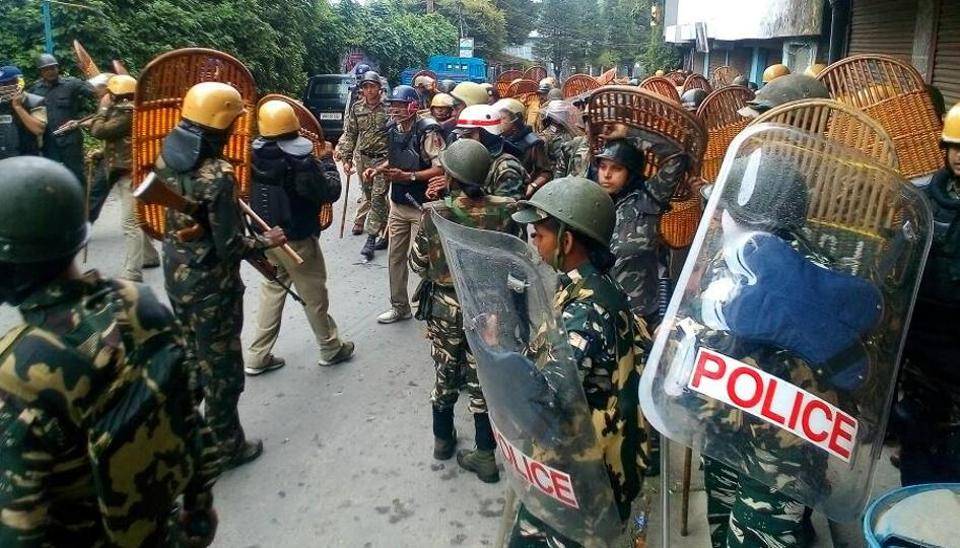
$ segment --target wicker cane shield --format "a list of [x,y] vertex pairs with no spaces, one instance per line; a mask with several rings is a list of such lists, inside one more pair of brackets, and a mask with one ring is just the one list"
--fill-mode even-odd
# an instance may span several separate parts
[[522,79],[531,80],[538,82],[543,79],[547,77],[547,71],[545,67],[539,66],[532,66],[527,69],[523,73]]
[[689,73],[685,71],[679,70],[675,70],[667,73],[663,76],[672,82],[674,86],[682,86],[684,83]]
[[713,183],[717,178],[723,159],[730,144],[733,140],[748,124],[750,120],[740,115],[738,111],[746,106],[747,101],[753,99],[754,93],[746,87],[738,86],[728,86],[717,90],[706,97],[696,113],[703,123],[708,135],[708,139],[701,170],[701,176],[707,183]]
[[651,76],[640,83],[639,87],[657,94],[677,104],[680,104],[680,96],[672,80],[665,77]]
[[78,40],[73,40],[73,49],[79,69],[86,79],[92,78],[102,73],[87,51]]
[[939,143],[942,127],[942,122],[935,109],[922,77],[914,67],[892,57],[881,55],[857,55],[838,61],[827,68],[816,77],[824,83],[835,100],[858,109],[878,121],[893,141],[899,158],[902,174],[909,179],[932,173],[943,166],[943,158]]
[[686,78],[682,87],[681,94],[693,89],[701,89],[705,91],[709,94],[713,91],[713,88],[707,79],[703,76],[699,74],[692,74]]
[[712,84],[715,89],[718,89],[727,86],[733,85],[735,79],[741,75],[738,70],[732,67],[724,65],[714,69],[713,74],[713,80]]
[[507,89],[506,95],[502,97],[515,98],[522,101],[523,96],[532,93],[536,94],[538,91],[538,82],[532,80],[520,79],[512,82]]
[[601,84],[592,76],[585,74],[573,74],[564,81],[562,87],[562,94],[565,99],[570,99],[601,87]]
[[600,75],[597,79],[601,86],[611,84],[616,77],[617,71],[616,66],[606,71]]
[[501,73],[498,77],[497,82],[507,83],[508,85],[515,80],[524,78],[524,74],[522,71],[515,69],[510,69]]
[[[630,86],[609,86],[597,90],[590,94],[587,114],[589,121],[588,136],[593,154],[598,152],[603,145],[600,135],[606,126],[612,124],[622,124],[652,132],[672,141],[690,155],[691,161],[687,179],[678,186],[669,211],[662,216],[660,226],[661,235],[667,245],[676,248],[683,248],[691,243],[700,219],[700,197],[691,189],[699,172],[707,141],[707,135],[700,121],[681,107],[652,92]],[[650,152],[646,152],[645,176],[649,177],[656,173],[662,159]]]
[[[257,106],[258,110],[266,101],[277,100],[282,101],[290,105],[294,110],[301,124],[300,135],[313,143],[315,155],[320,158],[330,154],[332,150],[331,144],[325,141],[322,127],[311,112],[296,100],[280,94],[269,94],[261,98]],[[321,230],[326,230],[333,222],[333,203],[323,203],[318,216]]]
[[[240,196],[245,197],[249,190],[251,141],[255,116],[254,108],[257,94],[255,81],[247,68],[232,56],[212,49],[186,48],[165,53],[152,60],[143,70],[137,85],[133,131],[133,183],[135,189],[153,168],[167,134],[179,123],[182,100],[187,91],[195,84],[210,81],[227,83],[239,90],[247,110],[235,122],[232,133],[224,150],[224,156],[233,166]],[[162,239],[165,221],[165,207],[138,203],[138,219],[142,227],[153,238]]]
[[129,72],[122,61],[118,59],[114,59],[112,62],[113,68],[114,73],[118,75],[129,75]]

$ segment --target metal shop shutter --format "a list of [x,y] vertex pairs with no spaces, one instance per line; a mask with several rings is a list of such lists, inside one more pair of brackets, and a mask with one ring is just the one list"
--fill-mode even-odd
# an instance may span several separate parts
[[[853,0],[848,50],[849,55],[870,53],[887,54],[911,63],[917,12],[917,0]],[[947,0],[950,4],[953,0]]]
[[955,0],[942,0],[936,40],[936,47],[934,57],[932,84],[942,92],[948,109],[955,104],[960,101],[960,3]]

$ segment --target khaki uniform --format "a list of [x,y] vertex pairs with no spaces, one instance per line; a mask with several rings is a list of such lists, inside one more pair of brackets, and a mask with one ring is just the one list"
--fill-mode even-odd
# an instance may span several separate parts
[[138,224],[136,216],[136,202],[132,194],[131,167],[131,141],[133,110],[133,102],[122,100],[100,110],[94,118],[90,129],[93,136],[104,141],[102,166],[105,172],[105,182],[108,188],[99,190],[105,198],[110,186],[116,185],[120,197],[122,210],[121,225],[123,230],[125,246],[125,256],[119,277],[138,282],[142,281],[142,270],[144,263],[155,265],[159,263],[159,257],[150,240]]

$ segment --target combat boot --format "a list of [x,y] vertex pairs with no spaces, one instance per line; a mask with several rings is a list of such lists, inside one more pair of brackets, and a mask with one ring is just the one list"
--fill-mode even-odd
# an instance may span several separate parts
[[497,483],[500,479],[498,466],[494,455],[494,451],[490,450],[485,450],[477,449],[472,451],[460,451],[457,455],[457,463],[464,469],[475,473],[480,480],[486,483]]
[[370,235],[364,245],[360,252],[361,255],[369,261],[373,259],[375,252],[376,236]]
[[436,460],[448,460],[454,455],[457,442],[457,434],[453,424],[454,418],[453,408],[441,409],[433,405],[433,420],[434,448],[433,455]]
[[388,249],[389,245],[389,238],[386,236],[377,239],[375,246],[375,250],[384,250]]

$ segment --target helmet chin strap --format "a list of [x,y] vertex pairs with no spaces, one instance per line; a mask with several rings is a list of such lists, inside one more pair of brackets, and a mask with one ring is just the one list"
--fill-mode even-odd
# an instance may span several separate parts
[[557,244],[556,249],[551,260],[551,266],[559,272],[563,272],[563,264],[565,260],[564,241],[564,237],[567,231],[566,223],[560,222],[557,232]]

